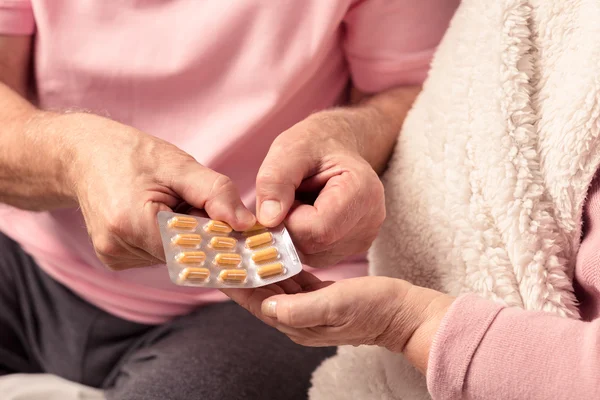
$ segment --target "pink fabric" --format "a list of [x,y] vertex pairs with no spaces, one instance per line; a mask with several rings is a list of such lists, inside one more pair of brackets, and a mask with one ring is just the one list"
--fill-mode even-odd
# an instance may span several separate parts
[[[225,7],[221,0],[189,0],[119,2],[94,0],[44,0],[30,1],[0,0],[0,34],[33,33],[35,20],[35,69],[40,106],[49,109],[85,109],[110,117],[167,140],[187,151],[203,164],[231,177],[239,188],[247,205],[253,208],[255,175],[274,137],[312,112],[341,103],[350,77],[362,91],[375,92],[396,86],[423,81],[433,50],[445,30],[458,0],[372,0],[232,1]],[[219,291],[181,288],[170,283],[164,267],[114,273],[103,268],[94,255],[80,213],[73,209],[36,214],[4,207],[0,209],[0,229],[18,241],[49,274],[92,303],[120,317],[143,323],[160,323],[206,303],[224,300]],[[336,279],[364,274],[367,268],[363,259],[318,272],[319,277]]]
[[31,6],[30,0],[4,0],[0,2],[0,33],[5,33],[15,35],[28,35],[33,33],[35,29],[35,24]]
[[473,295],[466,295],[456,300],[445,317],[432,345],[427,373],[428,387],[434,400],[459,399],[596,399],[600,390],[600,251],[600,172],[589,189],[588,200],[585,206],[585,233],[578,255],[575,273],[577,293],[583,321],[565,319],[551,314],[503,307]]

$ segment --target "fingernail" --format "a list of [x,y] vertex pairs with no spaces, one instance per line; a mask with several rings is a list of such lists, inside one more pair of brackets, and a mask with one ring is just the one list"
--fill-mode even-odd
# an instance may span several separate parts
[[260,216],[261,220],[265,223],[269,223],[277,218],[281,212],[281,206],[280,202],[273,200],[267,200],[262,203],[260,210]]
[[261,310],[264,315],[272,318],[276,318],[277,316],[277,302],[274,300],[267,300],[262,303]]
[[238,206],[235,213],[237,221],[241,223],[248,224],[248,225],[253,224],[255,223],[255,219],[253,215],[246,208],[242,206]]

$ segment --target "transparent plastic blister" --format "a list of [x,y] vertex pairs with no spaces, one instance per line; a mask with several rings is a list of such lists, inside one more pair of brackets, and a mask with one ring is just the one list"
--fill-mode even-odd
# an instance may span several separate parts
[[233,287],[242,288],[256,288],[280,281],[298,274],[303,268],[288,231],[283,225],[269,229],[258,225],[245,232],[235,232],[225,223],[205,218],[169,212],[159,212],[158,221],[170,279],[177,285],[194,287],[221,288]]

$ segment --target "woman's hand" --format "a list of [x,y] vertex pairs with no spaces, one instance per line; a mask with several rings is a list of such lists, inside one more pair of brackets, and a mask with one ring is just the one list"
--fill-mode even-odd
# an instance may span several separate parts
[[229,289],[223,291],[229,296],[260,319],[284,333],[295,342],[306,346],[375,345],[384,347],[394,352],[404,352],[408,359],[421,371],[425,372],[431,343],[441,321],[453,299],[439,292],[419,287],[402,280],[384,277],[363,277],[334,282],[324,282],[304,271],[297,276],[278,284],[252,290]]

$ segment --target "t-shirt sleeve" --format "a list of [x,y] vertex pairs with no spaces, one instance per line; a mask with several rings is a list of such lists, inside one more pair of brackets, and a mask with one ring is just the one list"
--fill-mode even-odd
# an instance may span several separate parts
[[30,0],[0,0],[0,34],[9,35],[29,35],[34,33],[35,25],[33,12]]
[[344,19],[345,29],[344,48],[354,85],[363,92],[372,93],[379,92],[396,86],[422,83],[426,77],[431,59],[436,48],[444,34],[460,0],[355,0]]

